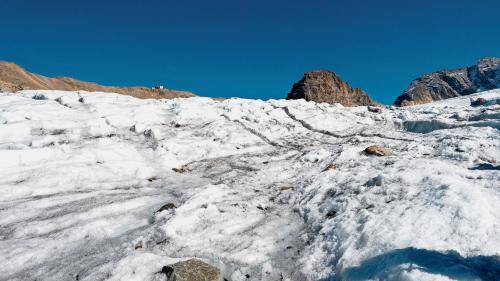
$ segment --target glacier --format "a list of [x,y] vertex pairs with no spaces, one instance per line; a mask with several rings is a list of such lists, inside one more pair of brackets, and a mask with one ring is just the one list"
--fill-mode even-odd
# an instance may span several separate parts
[[[167,100],[142,100],[112,93],[25,90],[17,93],[0,93],[0,280],[159,280],[162,266],[193,257],[217,266],[227,280],[500,280],[500,89],[411,107],[382,107],[379,113],[362,106],[354,107],[304,101],[191,98]],[[380,145],[392,151],[389,156],[366,155],[363,150],[370,145]],[[489,102],[483,106],[471,106],[471,100],[481,97]]]

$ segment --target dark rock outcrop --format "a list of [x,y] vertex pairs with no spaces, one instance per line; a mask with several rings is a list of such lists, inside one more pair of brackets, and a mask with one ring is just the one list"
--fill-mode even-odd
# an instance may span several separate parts
[[438,100],[467,95],[481,91],[495,89],[500,87],[500,58],[485,58],[480,60],[478,64],[465,68],[461,68],[453,70],[444,70],[424,75],[414,80],[403,94],[397,98],[394,104],[397,106],[408,106],[432,102]]
[[303,77],[299,82],[295,83],[287,97],[287,99],[303,99],[310,101],[332,103],[339,103],[345,106],[364,106],[377,104],[360,88],[353,88],[346,82],[341,79],[338,75],[333,72],[325,70],[306,72]]

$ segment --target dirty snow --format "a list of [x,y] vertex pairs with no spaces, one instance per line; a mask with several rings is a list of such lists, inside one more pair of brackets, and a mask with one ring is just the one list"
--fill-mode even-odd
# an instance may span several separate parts
[[[206,98],[164,100],[141,100],[126,96],[104,93],[48,91],[26,91],[0,95],[0,280],[161,280],[161,267],[194,256],[219,267],[227,280],[500,280],[500,104],[500,90],[494,91],[406,108],[385,107],[380,113],[369,112],[366,107],[346,108],[342,106],[301,101],[228,99],[221,102]],[[364,155],[363,150],[374,143],[390,149],[393,155],[380,157]],[[490,100],[485,106],[470,107],[470,99],[479,97]],[[176,207],[157,212],[166,203],[173,203]],[[337,169],[324,169],[332,163]]]

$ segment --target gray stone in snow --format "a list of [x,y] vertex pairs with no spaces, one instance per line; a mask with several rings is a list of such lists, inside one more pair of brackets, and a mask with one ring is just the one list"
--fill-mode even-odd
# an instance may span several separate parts
[[382,186],[383,184],[383,176],[379,175],[375,177],[366,182],[365,185],[366,186],[370,187],[375,186]]
[[38,93],[36,94],[32,97],[32,98],[36,100],[47,100],[47,97],[45,95]]
[[223,279],[219,269],[197,259],[191,259],[184,261],[180,262],[170,265],[162,267],[161,273],[165,276],[167,281],[223,281]]

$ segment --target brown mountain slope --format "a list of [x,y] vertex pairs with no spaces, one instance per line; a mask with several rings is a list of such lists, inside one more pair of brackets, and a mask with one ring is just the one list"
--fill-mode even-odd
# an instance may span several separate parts
[[139,98],[152,98],[157,99],[183,97],[191,97],[196,96],[190,92],[165,89],[153,89],[145,87],[119,87],[103,86],[90,82],[83,82],[72,78],[62,77],[50,78],[40,75],[31,73],[16,64],[4,61],[0,61],[0,92],[15,92],[21,90],[31,89],[36,90],[61,90],[74,91],[78,90],[89,91],[112,92],[132,96]]
[[359,88],[354,88],[344,81],[335,73],[327,70],[320,70],[318,71],[314,71],[306,72],[301,80],[294,84],[290,92],[287,97],[287,99],[303,99],[310,101],[332,103],[339,103],[345,106],[350,106],[373,105],[378,104],[370,98],[366,92]]

